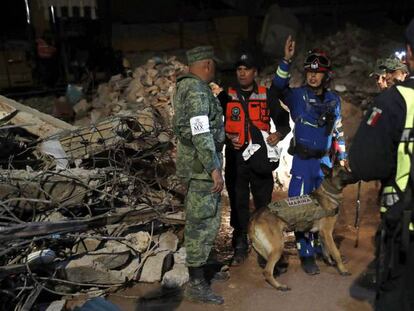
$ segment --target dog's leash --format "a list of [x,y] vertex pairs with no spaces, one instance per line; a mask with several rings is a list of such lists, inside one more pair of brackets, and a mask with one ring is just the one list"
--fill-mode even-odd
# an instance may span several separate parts
[[356,238],[354,247],[357,248],[359,245],[359,238],[360,220],[360,208],[361,204],[360,203],[361,185],[361,181],[358,182],[357,198],[356,202],[355,221],[354,226],[356,229]]

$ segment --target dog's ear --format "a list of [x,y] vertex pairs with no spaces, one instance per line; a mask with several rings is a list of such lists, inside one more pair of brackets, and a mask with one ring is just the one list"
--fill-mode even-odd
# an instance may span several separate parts
[[323,163],[321,163],[320,166],[323,173],[325,177],[328,177],[332,175],[332,168],[331,168],[325,164]]

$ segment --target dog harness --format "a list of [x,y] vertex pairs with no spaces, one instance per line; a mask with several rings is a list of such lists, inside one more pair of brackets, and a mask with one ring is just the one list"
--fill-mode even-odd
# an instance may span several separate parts
[[323,208],[312,194],[292,197],[280,201],[272,202],[268,205],[270,211],[277,214],[288,226],[288,231],[292,231],[309,232],[313,227],[314,221],[326,217],[338,215],[339,208],[338,208],[342,200],[342,194],[329,187],[325,180],[320,187],[322,193],[328,200],[332,202],[334,207],[336,208],[330,209]]

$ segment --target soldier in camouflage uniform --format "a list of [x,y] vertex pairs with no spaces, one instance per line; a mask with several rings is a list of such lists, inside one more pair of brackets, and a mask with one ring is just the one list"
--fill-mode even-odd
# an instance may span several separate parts
[[178,138],[177,157],[177,176],[183,180],[187,187],[187,194],[185,200],[186,221],[184,236],[187,253],[186,264],[189,268],[190,280],[183,295],[190,300],[208,303],[220,304],[224,302],[223,298],[213,293],[204,276],[204,268],[220,225],[221,216],[220,205],[220,193],[223,189],[222,164],[222,149],[225,136],[223,122],[223,113],[220,104],[211,91],[208,84],[214,77],[215,67],[213,48],[209,46],[201,46],[188,51],[187,56],[189,67],[189,73],[177,79],[176,93],[173,100],[174,106],[174,117],[173,121],[174,131]]

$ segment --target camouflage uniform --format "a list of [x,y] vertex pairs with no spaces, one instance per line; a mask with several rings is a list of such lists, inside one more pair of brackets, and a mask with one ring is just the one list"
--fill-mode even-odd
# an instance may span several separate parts
[[174,131],[178,138],[177,157],[177,174],[185,183],[188,189],[185,201],[186,220],[185,231],[185,245],[187,253],[187,267],[199,267],[205,264],[209,255],[220,225],[220,193],[210,193],[213,186],[211,175],[213,170],[222,168],[222,157],[221,153],[225,136],[223,121],[223,112],[218,100],[213,95],[207,83],[192,74],[186,74],[177,79],[176,93],[173,100],[174,106],[174,116],[173,123]]

